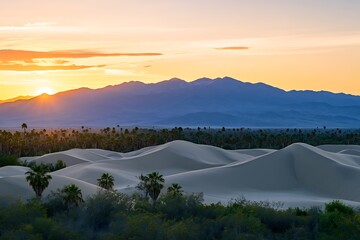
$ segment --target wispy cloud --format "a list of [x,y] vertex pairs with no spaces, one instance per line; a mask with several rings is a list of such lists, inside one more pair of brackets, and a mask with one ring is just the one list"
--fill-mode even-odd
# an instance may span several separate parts
[[36,51],[16,50],[8,49],[0,50],[0,61],[6,62],[13,61],[18,61],[31,62],[35,59],[46,59],[53,58],[51,59],[62,58],[83,58],[102,57],[125,56],[158,56],[163,54],[161,53],[104,53],[93,51],[80,50],[58,51],[50,51],[44,52]]
[[81,65],[57,65],[45,66],[34,64],[9,64],[1,65],[0,63],[0,71],[41,71],[60,70],[78,70],[90,68],[99,68],[107,66],[105,65],[95,65],[91,66]]
[[249,48],[250,47],[242,46],[230,46],[226,47],[214,48],[216,50],[248,50]]
[[38,22],[34,23],[27,23],[23,25],[14,25],[0,26],[0,31],[17,31],[32,30],[36,30],[48,28],[52,28],[56,27],[57,23],[55,22]]
[[[264,55],[283,55],[323,53],[335,50],[339,48],[360,46],[360,36],[359,32],[339,32],[335,33],[329,32],[330,33],[294,35],[282,35],[265,37],[234,39],[227,40],[227,39],[212,41],[200,42],[196,47],[201,47],[205,46],[207,49],[229,51],[241,51],[247,55],[254,55],[259,56]],[[237,45],[237,42],[241,42],[242,45]]]
[[55,22],[35,22],[33,23],[28,23],[21,25],[0,25],[0,32],[9,33],[29,33],[33,34],[35,32],[40,33],[38,32],[55,33],[76,33],[83,32],[85,29],[77,27],[71,26],[62,26]]
[[4,49],[0,51],[0,70],[7,71],[31,71],[54,70],[75,70],[98,67],[103,67],[106,65],[78,65],[70,64],[70,59],[82,59],[98,57],[121,57],[126,56],[126,57],[149,56],[159,56],[163,54],[159,53],[146,53],[148,52],[140,53],[105,53],[93,51],[81,50],[57,51],[32,51],[20,50]]

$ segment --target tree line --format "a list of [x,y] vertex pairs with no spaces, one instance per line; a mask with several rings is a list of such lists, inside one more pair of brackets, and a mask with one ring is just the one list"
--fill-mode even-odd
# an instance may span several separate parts
[[227,149],[265,148],[280,149],[297,142],[303,142],[314,146],[324,144],[360,144],[360,129],[327,129],[327,127],[311,129],[260,129],[238,128],[222,128],[214,129],[209,127],[187,128],[177,127],[170,129],[150,129],[148,128],[140,129],[136,127],[131,129],[124,129],[119,126],[111,128],[95,129],[84,127],[77,129],[59,129],[49,130],[45,129],[39,130],[28,130],[27,124],[22,124],[23,131],[14,131],[0,130],[0,155],[12,155],[17,157],[42,155],[48,153],[62,151],[74,148],[97,148],[121,152],[127,152],[140,149],[144,147],[162,144],[176,140],[186,140],[194,143],[211,145]]

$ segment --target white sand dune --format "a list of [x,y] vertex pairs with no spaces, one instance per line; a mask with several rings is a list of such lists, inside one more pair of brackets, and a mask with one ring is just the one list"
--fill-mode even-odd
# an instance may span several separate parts
[[18,166],[5,166],[0,168],[0,178],[13,176],[20,175],[24,175],[29,169],[30,168]]
[[358,151],[359,150],[346,149],[341,151],[338,153],[345,154],[359,156],[360,156],[360,150]]
[[317,147],[319,148],[326,151],[333,152],[340,152],[346,150],[353,150],[360,151],[360,145],[321,145]]
[[52,153],[48,154],[38,157],[26,157],[19,159],[25,162],[32,162],[48,164],[55,164],[58,160],[62,160],[66,165],[66,166],[70,166],[75,165],[86,162],[95,162],[100,160],[111,159],[114,157],[122,156],[122,154],[104,150],[96,149],[89,149],[85,150],[81,149],[72,149],[70,150],[56,153]]
[[[0,178],[0,195],[6,197],[19,197],[23,199],[34,197],[35,195],[31,187],[26,180],[24,174],[20,175],[17,175]],[[51,191],[55,191],[61,188],[66,185],[71,184],[75,184],[81,188],[82,193],[85,198],[90,195],[96,193],[99,188],[95,185],[76,179],[73,179],[68,177],[60,176],[51,173],[52,178],[47,189],[43,193],[44,196],[48,195]]]
[[277,150],[265,149],[244,149],[240,150],[233,150],[236,152],[248,155],[255,157],[256,157],[270,153],[274,152]]
[[113,175],[117,183],[116,188],[126,188],[132,185],[136,185],[138,181],[137,176],[143,173],[145,174],[150,172],[157,171],[161,172],[164,176],[180,173],[226,165],[227,164],[246,160],[252,157],[250,156],[233,152],[210,146],[202,145],[197,145],[183,141],[177,141],[158,146],[147,148],[143,151],[139,150],[138,151],[124,154],[122,158],[114,159],[106,159],[92,163],[84,163],[57,171],[57,173],[66,176],[83,180],[95,184],[97,179],[92,176],[99,176],[104,172],[108,172]]
[[[153,171],[158,171],[165,176],[166,186],[172,183],[178,183],[182,185],[185,192],[203,192],[205,201],[209,203],[218,201],[226,203],[232,199],[244,197],[250,200],[263,201],[276,201],[283,202],[285,206],[317,206],[334,199],[340,199],[352,205],[360,206],[360,146],[332,145],[326,145],[315,147],[300,143],[294,144],[280,150],[259,149],[241,150],[230,151],[211,146],[200,145],[182,141],[176,141],[165,144],[146,148],[128,153],[119,153],[95,149],[77,149],[36,157],[24,159],[29,161],[53,163],[60,159],[66,162],[67,167],[52,173],[53,178],[49,187],[44,194],[70,183],[76,183],[83,191],[85,196],[97,191],[96,182],[103,172],[107,172],[115,177],[115,188],[124,192],[134,192],[140,174],[146,174]],[[6,195],[28,197],[33,196],[32,190],[25,180],[24,173],[29,169],[22,167],[6,167],[0,169],[0,195]]]
[[[255,158],[250,161],[221,167],[174,175],[167,178],[168,182],[176,182],[184,186],[184,188],[194,192],[202,186],[204,193],[216,199],[219,195],[228,200],[235,197],[240,196],[255,200],[266,200],[281,201],[288,205],[294,206],[299,205],[316,205],[318,201],[323,202],[332,199],[342,199],[356,202],[360,201],[360,167],[359,163],[360,159],[358,156],[349,156],[326,152],[320,149],[304,144],[295,144],[278,151]],[[206,185],[201,185],[201,182],[206,182]]]

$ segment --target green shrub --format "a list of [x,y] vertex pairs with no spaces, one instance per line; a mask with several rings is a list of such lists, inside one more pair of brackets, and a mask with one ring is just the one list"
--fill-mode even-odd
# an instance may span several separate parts
[[0,167],[9,166],[17,166],[21,165],[16,156],[8,155],[6,155],[0,154]]
[[113,220],[113,217],[116,213],[129,211],[132,206],[132,199],[128,196],[119,192],[100,190],[100,191],[86,200],[84,208],[85,208],[85,215],[88,226],[95,230],[97,230],[108,227],[109,223]]
[[329,213],[337,211],[337,212],[349,215],[353,215],[354,213],[354,212],[353,208],[350,207],[345,205],[345,204],[338,200],[334,200],[326,204],[325,205],[325,212]]

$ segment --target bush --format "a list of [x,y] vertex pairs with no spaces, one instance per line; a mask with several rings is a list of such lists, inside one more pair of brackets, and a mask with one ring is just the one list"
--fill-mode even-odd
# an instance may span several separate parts
[[86,200],[84,208],[85,208],[85,213],[86,221],[89,227],[90,227],[94,230],[98,230],[103,228],[107,228],[109,224],[113,219],[114,215],[120,212],[124,212],[129,211],[132,207],[132,199],[128,196],[124,194],[117,192],[104,190],[100,190],[98,193],[90,197]]
[[203,194],[197,194],[193,193],[193,194],[186,195],[180,196],[182,195],[177,195],[167,194],[163,195],[159,200],[159,204],[157,204],[157,207],[159,211],[165,213],[168,219],[179,219],[195,215],[198,209],[202,207],[203,198]]
[[58,191],[51,191],[45,199],[44,202],[44,206],[45,206],[47,210],[47,214],[50,216],[53,216],[57,214],[67,210],[67,207],[63,199],[63,194],[61,190],[59,189],[56,190]]
[[0,154],[0,167],[9,166],[17,166],[21,165],[16,156],[8,155],[4,155]]
[[353,208],[350,207],[345,205],[345,204],[338,200],[335,200],[330,202],[325,205],[325,212],[327,213],[336,212],[342,213],[348,215],[353,215],[354,213],[354,212]]
[[258,203],[242,200],[225,206],[220,204],[202,205],[202,194],[193,194],[185,196],[163,195],[155,206],[135,195],[130,196],[115,192],[101,190],[96,194],[86,199],[80,207],[68,209],[64,204],[62,192],[60,190],[51,193],[43,204],[35,198],[25,203],[19,200],[10,202],[6,199],[0,197],[0,239],[107,239],[111,240],[124,239],[260,239],[294,239],[298,240],[307,239],[359,239],[360,231],[360,214],[337,200],[329,203],[325,206],[325,211],[321,211],[317,208],[303,209],[277,209],[269,207],[268,203]]
[[39,166],[43,167],[44,168],[48,169],[49,172],[53,172],[64,168],[66,167],[66,164],[61,160],[57,160],[57,163],[56,161],[55,165],[51,163],[48,164],[40,163],[39,164],[35,162],[25,162],[20,165],[22,165],[31,168],[33,170]]
[[142,239],[146,240],[163,239],[162,237],[164,233],[161,217],[158,215],[147,213],[142,214],[128,216],[127,223],[124,228],[122,233],[118,239]]

